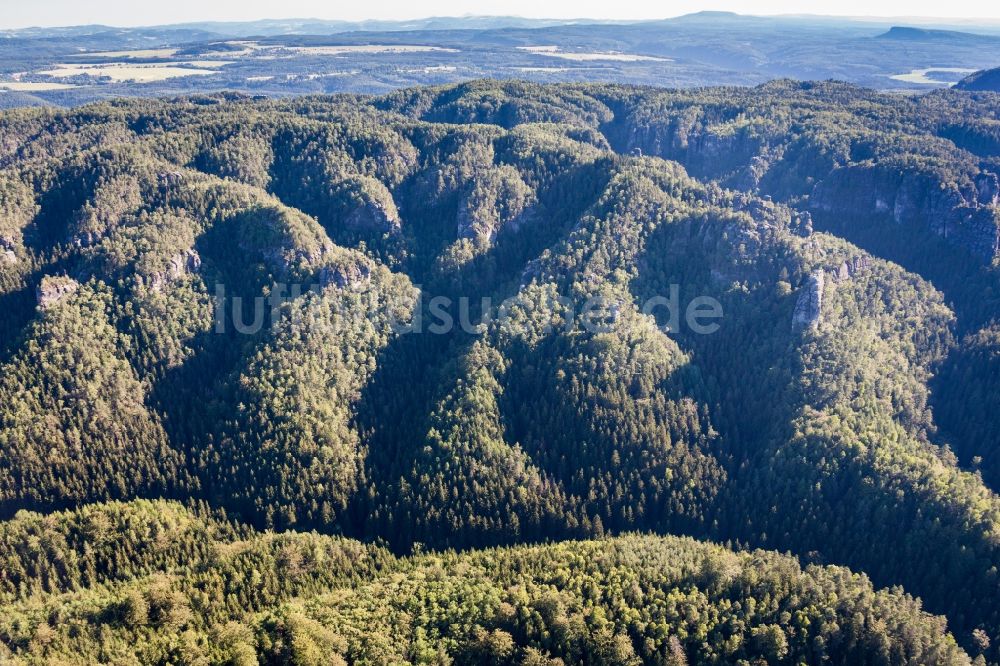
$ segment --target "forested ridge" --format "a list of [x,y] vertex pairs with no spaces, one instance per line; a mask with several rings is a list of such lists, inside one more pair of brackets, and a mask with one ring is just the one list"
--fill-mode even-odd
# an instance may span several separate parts
[[[1000,107],[994,94],[951,90],[906,99],[840,84],[778,81],[755,88],[676,91],[636,87],[479,82],[386,95],[257,100],[230,93],[168,100],[119,100],[69,110],[9,110],[0,115],[0,600],[0,660],[29,663],[261,663],[996,663],[1000,658],[1000,467],[997,408],[1000,403]],[[716,331],[699,331],[683,314],[701,296],[721,307]],[[434,298],[472,303],[445,327]]]

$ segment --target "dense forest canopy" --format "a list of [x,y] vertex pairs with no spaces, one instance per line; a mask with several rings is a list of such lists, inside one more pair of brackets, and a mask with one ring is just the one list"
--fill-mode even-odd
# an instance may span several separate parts
[[[70,111],[13,109],[0,115],[0,661],[31,663],[495,663],[499,664],[768,663],[996,663],[1000,641],[1000,96],[952,90],[907,99],[836,83],[773,82],[759,87],[691,90],[477,81],[386,95],[259,100],[235,94],[105,102]],[[700,303],[718,314],[709,332],[684,315]]]

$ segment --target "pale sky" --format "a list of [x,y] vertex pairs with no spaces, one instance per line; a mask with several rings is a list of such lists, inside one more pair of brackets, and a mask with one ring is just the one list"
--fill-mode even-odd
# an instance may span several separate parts
[[432,16],[489,15],[510,15],[545,18],[650,19],[665,18],[702,10],[723,10],[749,14],[817,14],[849,16],[979,18],[1000,19],[1000,3],[993,0],[952,0],[946,3],[926,0],[818,0],[808,3],[790,0],[682,0],[678,1],[634,0],[479,0],[475,2],[461,2],[457,0],[367,0],[359,3],[330,0],[0,0],[0,29],[34,26],[60,26],[96,23],[118,26],[129,26],[212,20],[251,20],[267,18],[313,18],[352,20],[375,19],[408,19]]

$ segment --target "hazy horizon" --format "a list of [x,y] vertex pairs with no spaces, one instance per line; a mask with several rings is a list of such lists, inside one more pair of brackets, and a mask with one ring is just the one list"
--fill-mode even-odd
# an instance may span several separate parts
[[950,5],[951,15],[941,17],[938,3],[885,1],[864,3],[854,0],[813,4],[810,12],[801,12],[801,5],[783,0],[743,2],[723,1],[707,6],[698,2],[679,2],[664,14],[662,7],[652,8],[646,3],[625,0],[610,6],[606,3],[561,1],[541,3],[518,0],[511,2],[485,2],[477,5],[477,12],[468,12],[460,3],[448,0],[404,4],[396,0],[368,3],[363,8],[339,7],[333,9],[314,0],[292,0],[282,3],[283,12],[276,12],[272,2],[224,0],[205,8],[205,3],[182,0],[163,6],[150,7],[120,0],[107,0],[82,6],[67,0],[40,0],[36,2],[4,9],[7,16],[0,25],[0,29],[9,30],[97,25],[126,28],[195,23],[274,21],[413,21],[431,18],[502,17],[561,21],[644,21],[673,18],[699,12],[729,12],[747,16],[828,18],[878,22],[906,22],[943,25],[981,21],[1000,24],[1000,4],[986,11],[978,2],[957,2]]

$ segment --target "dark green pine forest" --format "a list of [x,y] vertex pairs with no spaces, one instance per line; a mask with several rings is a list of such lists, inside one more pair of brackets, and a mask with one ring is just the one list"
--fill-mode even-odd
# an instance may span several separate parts
[[[773,82],[759,87],[691,90],[479,81],[389,94],[265,100],[233,94],[103,102],[71,110],[13,109],[0,118],[0,664],[747,664],[1000,664],[1000,95],[954,89],[906,98],[836,83]],[[707,296],[722,310],[710,334],[689,325],[683,309]],[[442,312],[444,298],[470,307]],[[668,296],[677,309],[647,306]]]

